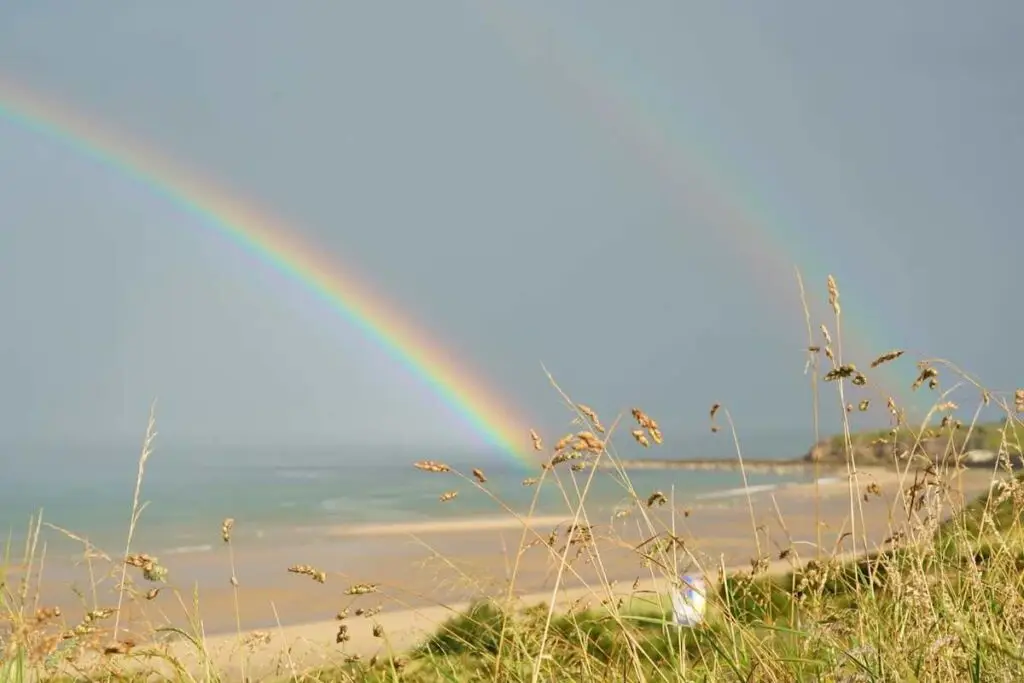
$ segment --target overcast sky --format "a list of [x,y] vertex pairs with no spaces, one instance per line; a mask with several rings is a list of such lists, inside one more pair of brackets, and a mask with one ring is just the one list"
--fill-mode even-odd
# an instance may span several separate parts
[[[1024,166],[1024,5],[1018,2],[702,3],[664,2],[250,2],[78,3],[37,0],[0,3],[0,81],[13,81],[230,188],[237,197],[270,210],[326,257],[356,266],[370,288],[403,312],[514,410],[548,432],[562,429],[567,417],[540,369],[543,362],[574,396],[606,414],[639,404],[660,419],[670,438],[706,432],[707,407],[716,399],[729,405],[745,434],[811,429],[810,394],[804,370],[806,335],[793,268],[803,269],[817,318],[824,315],[825,275],[838,277],[854,358],[861,366],[890,345],[953,359],[999,390],[1021,384],[1020,200]],[[348,322],[151,190],[63,145],[0,118],[0,422],[5,440],[100,440],[139,435],[151,400],[158,396],[162,434],[232,443],[475,443],[467,423]],[[888,374],[889,385],[907,393],[914,361],[902,361]]]

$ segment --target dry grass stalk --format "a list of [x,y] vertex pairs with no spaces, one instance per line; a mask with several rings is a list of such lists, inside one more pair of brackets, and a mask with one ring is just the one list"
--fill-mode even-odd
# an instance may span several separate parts
[[451,467],[446,464],[441,462],[430,460],[425,460],[421,461],[416,461],[413,466],[422,471],[437,473],[446,473],[451,471]]
[[827,287],[829,304],[832,308],[835,316],[840,316],[841,310],[839,303],[839,291],[834,277],[830,274],[827,278]]
[[850,363],[837,366],[824,375],[823,380],[827,382],[836,381],[842,379],[849,378],[854,385],[861,386],[865,385],[867,380],[863,374],[859,372],[854,364]]
[[912,384],[912,390],[916,391],[919,388],[926,382],[927,382],[930,389],[936,389],[938,386],[938,371],[933,367],[924,363],[919,363],[919,374]]
[[542,440],[538,433],[534,429],[530,429],[530,436],[534,450],[539,452],[543,450]]
[[602,452],[605,446],[604,442],[596,437],[594,434],[588,431],[581,431],[576,436],[576,440],[573,445],[573,449],[577,451],[584,452],[598,453]]
[[655,420],[638,408],[633,408],[631,412],[634,418],[641,429],[645,429],[656,444],[663,444],[663,438],[658,424]]
[[891,350],[884,353],[871,362],[870,367],[875,368],[881,365],[895,360],[899,358],[904,354],[904,350]]
[[601,423],[595,411],[589,406],[582,404],[577,404],[577,407],[581,413],[585,416],[599,433],[605,433],[606,431],[604,427]]
[[287,571],[294,574],[303,575],[310,577],[315,581],[322,584],[326,583],[326,572],[317,569],[309,565],[301,564],[288,567]]
[[575,435],[571,433],[567,434],[561,438],[556,443],[553,450],[557,453],[562,451],[569,447],[575,437]]
[[129,554],[124,561],[124,565],[141,569],[143,576],[147,581],[156,582],[161,582],[165,580],[168,573],[167,568],[159,564],[159,559],[144,553]]
[[231,539],[231,534],[236,521],[232,518],[227,518],[223,520],[221,527],[221,536],[224,543],[229,543]]
[[655,505],[663,505],[667,503],[667,499],[665,495],[660,491],[655,491],[647,498],[646,503],[647,507],[649,508]]

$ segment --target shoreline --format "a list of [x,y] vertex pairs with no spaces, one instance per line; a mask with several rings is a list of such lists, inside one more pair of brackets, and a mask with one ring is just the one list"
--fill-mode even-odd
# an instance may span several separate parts
[[[327,522],[264,524],[252,535],[244,536],[244,542],[251,547],[278,545],[284,537],[309,543],[320,543],[326,538],[340,540],[372,537],[429,535],[511,529],[534,528],[548,529],[571,522],[571,514],[563,513],[535,512],[531,518],[491,508],[487,511],[469,511],[456,515],[444,515],[426,519],[414,517],[382,522],[363,521],[350,523]],[[747,487],[739,486],[686,491],[678,496],[677,503],[694,508],[719,508],[743,502],[748,492],[758,494],[814,484],[814,480],[791,480],[765,484],[752,483]],[[179,545],[160,545],[149,543],[148,551],[157,556],[179,560],[217,552],[221,544],[214,531],[215,524],[210,523],[211,533],[202,537],[191,532]],[[611,518],[624,505],[607,501],[602,504],[590,503],[587,508]],[[80,543],[70,543],[78,550],[67,557],[53,557],[54,562],[81,562],[84,558]],[[845,472],[821,468],[819,480],[827,483],[835,473],[845,477]],[[57,537],[55,547],[68,541]],[[112,552],[116,545],[105,549]],[[19,543],[25,539],[16,538]]]
[[[365,526],[353,534],[351,528],[326,528],[318,543],[280,548],[234,548],[240,586],[234,590],[228,580],[234,572],[224,545],[217,552],[193,554],[207,565],[204,581],[190,579],[199,562],[179,566],[180,555],[170,562],[172,582],[153,602],[128,601],[123,616],[137,642],[151,642],[146,625],[174,624],[185,627],[193,590],[200,608],[199,620],[202,636],[217,667],[237,677],[242,651],[250,667],[275,667],[283,656],[300,669],[340,663],[353,653],[368,657],[389,647],[395,652],[405,650],[476,599],[510,595],[521,605],[552,600],[557,565],[543,546],[519,552],[525,522],[528,540],[546,538],[548,528],[573,520],[569,514],[524,520],[497,517],[402,526],[398,533],[392,525]],[[719,567],[747,570],[757,547],[774,572],[787,571],[820,553],[845,557],[875,551],[901,522],[892,516],[902,491],[914,479],[885,468],[859,470],[859,492],[874,484],[884,493],[864,503],[865,520],[858,520],[857,539],[848,538],[850,483],[844,475],[758,491],[685,509],[645,508],[660,530],[671,530],[685,540],[685,572],[697,567],[713,584]],[[566,573],[555,596],[557,605],[567,605],[582,596],[592,596],[597,607],[604,594],[603,581],[611,581],[616,595],[663,591],[666,580],[643,566],[635,549],[650,535],[635,514],[618,520],[581,519],[580,524],[591,524],[601,555],[601,570],[587,562]],[[992,473],[964,472],[950,479],[951,492],[969,500],[990,489]],[[340,622],[332,615],[351,610],[349,640],[342,648],[334,642]],[[326,585],[286,570],[295,564],[308,564],[326,573]],[[270,642],[251,653],[238,642],[261,632],[271,634]],[[159,645],[194,663],[184,642],[165,642]],[[357,583],[378,586],[372,594],[345,596],[346,590]],[[387,641],[372,635],[372,624],[382,625]],[[358,609],[375,611],[373,619],[353,616]],[[791,559],[775,560],[787,549]],[[415,543],[395,543],[403,535]],[[519,565],[514,575],[511,567],[519,556]],[[389,530],[379,539],[374,531]],[[416,536],[430,536],[429,544]]]

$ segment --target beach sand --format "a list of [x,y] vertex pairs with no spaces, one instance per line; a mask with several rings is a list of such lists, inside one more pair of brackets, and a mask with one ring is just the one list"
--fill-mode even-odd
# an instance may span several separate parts
[[[206,553],[203,568],[170,565],[175,584],[151,602],[139,601],[126,606],[121,616],[140,640],[145,637],[142,624],[170,622],[189,629],[186,612],[193,611],[190,571],[208,578],[197,586],[205,646],[215,668],[240,674],[243,659],[250,677],[338,663],[354,653],[364,657],[406,650],[475,598],[513,595],[522,605],[551,601],[559,567],[546,546],[539,544],[521,553],[512,589],[513,566],[523,538],[545,540],[552,529],[569,527],[571,516],[534,518],[526,524],[510,516],[425,523],[324,528],[320,540],[278,549],[235,549],[238,609],[230,581],[231,571],[226,552]],[[860,471],[857,501],[872,482],[881,491],[854,505],[856,532],[851,536],[849,483],[844,476],[750,494],[749,506],[746,496],[699,501],[685,514],[670,515],[667,506],[650,511],[656,520],[682,538],[694,564],[677,569],[705,573],[712,581],[720,567],[747,568],[758,554],[772,561],[771,570],[783,572],[816,556],[819,533],[824,557],[836,552],[845,555],[878,549],[900,524],[899,490],[912,484],[889,469]],[[659,572],[643,567],[635,548],[651,535],[634,513],[626,518],[580,519],[580,524],[592,524],[602,565],[578,564],[562,575],[555,604],[564,607],[588,595],[595,607],[605,595],[601,586],[612,582],[616,596],[636,596],[636,591],[663,592],[667,585]],[[991,486],[992,472],[964,471],[954,486],[969,501]],[[287,566],[306,563],[328,573],[325,584],[286,571]],[[191,646],[176,641],[168,646],[189,667],[201,666]],[[333,616],[346,608],[350,640],[342,645],[334,643],[339,623]],[[352,597],[344,593],[354,583],[377,584],[377,593]],[[251,652],[241,644],[255,632],[269,634],[270,641]],[[372,619],[353,616],[357,608],[382,610]],[[371,635],[372,624],[382,625],[386,640]],[[786,548],[792,552],[786,562],[775,559]],[[209,580],[218,565],[221,569],[219,582]]]

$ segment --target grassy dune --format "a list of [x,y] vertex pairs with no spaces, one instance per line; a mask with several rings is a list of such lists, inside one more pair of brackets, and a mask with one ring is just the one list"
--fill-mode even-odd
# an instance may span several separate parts
[[[1024,435],[1022,391],[983,391],[970,376],[939,360],[917,365],[891,352],[876,360],[907,365],[907,390],[934,392],[934,406],[925,427],[908,424],[898,404],[880,407],[900,433],[923,439],[925,430],[974,430],[982,441],[949,439],[950,453],[924,469],[894,449],[893,465],[902,478],[891,499],[886,529],[866,528],[864,506],[882,495],[848,458],[845,475],[850,511],[840,527],[820,530],[818,543],[770,550],[750,504],[750,565],[729,569],[697,556],[683,530],[690,511],[675,508],[666,492],[634,490],[617,454],[615,443],[626,438],[657,448],[663,439],[657,421],[636,408],[606,419],[562,393],[583,424],[555,443],[536,434],[537,448],[551,457],[533,485],[559,488],[573,523],[551,531],[523,522],[520,544],[509,550],[510,585],[467,607],[456,609],[431,632],[400,636],[401,617],[362,607],[337,615],[333,643],[323,643],[319,660],[287,648],[275,667],[267,667],[266,649],[274,634],[236,629],[237,657],[229,664],[218,658],[201,625],[202,601],[164,586],[167,567],[133,547],[134,531],[143,520],[139,493],[151,447],[153,421],[139,464],[135,502],[126,515],[128,533],[123,549],[100,551],[70,530],[57,530],[35,518],[26,548],[8,549],[0,577],[0,681],[142,680],[479,681],[849,681],[1024,681],[1024,483],[1004,457],[993,464],[991,490],[965,507],[959,494],[958,448],[987,447],[1009,456]],[[597,476],[615,477],[634,504],[626,511],[644,541],[629,544],[640,577],[630,586],[616,583],[605,570],[605,558],[625,541],[594,534],[586,494]],[[60,533],[82,542],[94,582],[81,590],[79,608],[39,604],[39,588],[45,577],[44,532]],[[820,388],[856,405],[870,383],[870,370],[862,374],[836,358],[827,328],[839,329],[840,310],[819,335],[808,320],[808,363]],[[683,569],[709,580],[707,620],[692,630],[675,627],[666,593]],[[525,600],[513,590],[530,552],[541,552],[553,569],[554,587],[543,599]],[[489,491],[485,473],[456,471],[444,463],[420,462],[424,477],[450,477],[452,490],[472,486]],[[178,610],[191,618],[185,629],[153,616],[145,625],[126,616],[131,606],[159,605],[158,614]],[[1005,422],[961,425],[944,416],[976,414],[968,403],[1004,412]],[[715,406],[709,425],[727,439],[736,437],[728,406]],[[331,569],[281,563],[281,571],[323,584]],[[232,520],[223,520],[222,536],[230,579],[236,575]],[[381,586],[349,583],[342,592],[353,598],[376,597]],[[590,577],[582,594],[567,585],[585,574]],[[828,297],[833,304],[839,295],[830,277]],[[495,508],[516,516],[495,497]]]

